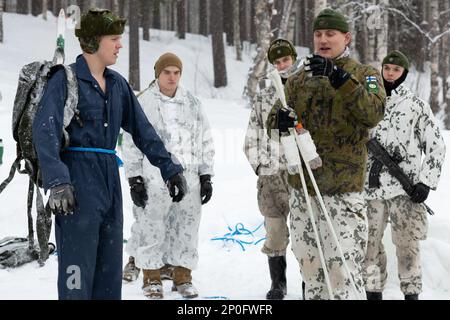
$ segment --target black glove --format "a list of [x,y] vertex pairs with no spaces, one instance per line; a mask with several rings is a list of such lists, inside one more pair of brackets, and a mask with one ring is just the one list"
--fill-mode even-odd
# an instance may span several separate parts
[[418,183],[413,186],[413,190],[411,195],[410,197],[412,202],[417,203],[421,203],[425,201],[427,199],[430,189],[428,186],[422,183]]
[[350,78],[350,74],[341,68],[335,65],[333,61],[318,55],[314,55],[309,56],[306,60],[305,65],[305,71],[312,72],[312,76],[324,76],[328,77],[331,85],[336,89],[340,87]]
[[[186,192],[187,186],[187,184],[185,178],[182,173],[178,173],[173,176],[167,181],[167,186],[169,190],[170,195],[172,198],[174,203],[175,202],[180,202],[183,198]],[[178,189],[178,193],[176,193],[176,189]]]
[[277,114],[278,123],[277,124],[277,129],[281,132],[279,133],[284,133],[289,132],[289,128],[291,128],[295,127],[295,117],[293,117],[291,112],[287,110],[280,108],[279,107]]
[[55,214],[59,214],[64,215],[73,214],[76,204],[74,193],[74,189],[72,185],[65,183],[67,184],[62,184],[52,188],[50,190],[49,202],[48,203],[52,212]]
[[211,199],[213,188],[212,189],[211,175],[201,175],[200,178],[200,191],[202,202],[200,203],[205,204]]
[[140,176],[135,176],[137,177],[132,177],[128,179],[128,180],[130,187],[130,192],[133,203],[137,206],[143,208],[145,208],[146,202],[148,200],[148,196],[146,190],[144,182],[144,179]]

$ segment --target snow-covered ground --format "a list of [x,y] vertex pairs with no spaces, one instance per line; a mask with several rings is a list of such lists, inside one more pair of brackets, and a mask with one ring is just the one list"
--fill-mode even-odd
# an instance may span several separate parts
[[[158,56],[169,50],[180,56],[184,63],[182,83],[200,97],[214,131],[216,154],[216,174],[213,180],[214,193],[211,201],[203,207],[199,244],[200,261],[198,267],[193,273],[193,279],[200,292],[201,297],[224,297],[230,299],[263,299],[270,283],[266,256],[260,252],[261,242],[255,245],[247,245],[245,252],[236,244],[210,240],[222,236],[239,223],[251,230],[256,229],[263,220],[259,213],[256,200],[256,179],[242,151],[242,146],[250,110],[246,107],[241,95],[251,60],[251,52],[245,51],[242,63],[234,60],[235,55],[231,46],[226,49],[228,80],[228,87],[220,89],[213,88],[212,56],[210,38],[188,34],[186,40],[177,40],[172,32],[151,30],[151,42],[141,42],[140,60],[141,64],[141,88],[145,87],[153,78],[153,65]],[[3,99],[0,103],[0,138],[4,140],[5,152],[0,170],[0,179],[5,179],[15,156],[15,144],[11,134],[11,114],[19,70],[22,65],[38,59],[51,59],[55,45],[56,19],[51,19],[47,22],[37,18],[6,13],[4,17],[5,42],[0,45],[0,89]],[[450,160],[447,160],[438,191],[432,192],[427,203],[436,212],[436,216],[430,217],[429,236],[422,244],[422,255],[424,284],[423,299],[450,299],[450,214],[447,196],[450,188]],[[0,270],[0,299],[56,299],[57,257],[52,255],[44,267],[40,268],[36,262],[11,270]],[[27,236],[26,214],[26,199],[27,181],[25,176],[17,176],[0,197],[0,239],[7,236]],[[395,252],[388,231],[385,240],[389,261],[389,279],[384,295],[386,299],[402,299],[396,272]],[[288,249],[288,299],[301,299],[301,281],[296,260]],[[132,222],[131,201],[122,171],[122,180],[124,195],[124,237],[129,237]],[[141,290],[142,277],[135,282],[123,285],[123,299],[144,299]],[[127,77],[128,63],[128,36],[124,35],[120,59],[114,68]],[[66,55],[68,63],[73,61],[79,51],[78,42],[69,30],[66,41]],[[166,299],[178,299],[178,294],[170,292],[170,282],[164,282]],[[255,231],[254,238],[242,238],[256,241],[264,237],[264,228]],[[450,132],[444,131],[445,139],[450,146]],[[124,253],[124,264],[127,257]]]

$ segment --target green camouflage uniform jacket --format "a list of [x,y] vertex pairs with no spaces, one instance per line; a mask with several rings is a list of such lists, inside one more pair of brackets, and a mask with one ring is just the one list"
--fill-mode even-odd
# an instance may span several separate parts
[[[285,85],[285,92],[288,105],[294,108],[298,117],[304,128],[310,132],[323,163],[322,167],[313,171],[319,189],[322,194],[329,195],[351,192],[359,192],[363,190],[367,157],[366,143],[369,136],[369,129],[374,127],[383,117],[385,99],[386,95],[379,72],[371,66],[361,64],[347,56],[335,60],[335,64],[351,74],[351,78],[344,83],[338,90],[333,89],[327,77],[310,77],[307,72],[303,71],[291,77]],[[272,109],[267,121],[268,131],[277,128],[277,111],[280,106],[279,100]],[[291,175],[288,182],[295,188],[300,189],[301,184],[299,175]],[[310,195],[316,195],[309,179],[306,178]],[[276,138],[277,134],[271,137]]]

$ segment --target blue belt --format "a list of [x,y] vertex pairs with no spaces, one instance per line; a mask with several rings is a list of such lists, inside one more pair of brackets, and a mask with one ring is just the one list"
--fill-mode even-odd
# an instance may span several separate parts
[[68,147],[63,150],[79,152],[86,152],[101,153],[115,155],[118,166],[121,167],[123,166],[123,162],[117,154],[117,152],[116,150],[112,150],[99,148],[95,148],[77,147]]

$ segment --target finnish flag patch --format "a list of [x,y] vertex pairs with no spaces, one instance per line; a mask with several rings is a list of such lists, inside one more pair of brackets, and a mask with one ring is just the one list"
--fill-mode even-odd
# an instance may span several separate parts
[[379,91],[379,87],[378,80],[376,76],[366,76],[366,88],[369,93],[372,93],[377,94]]

